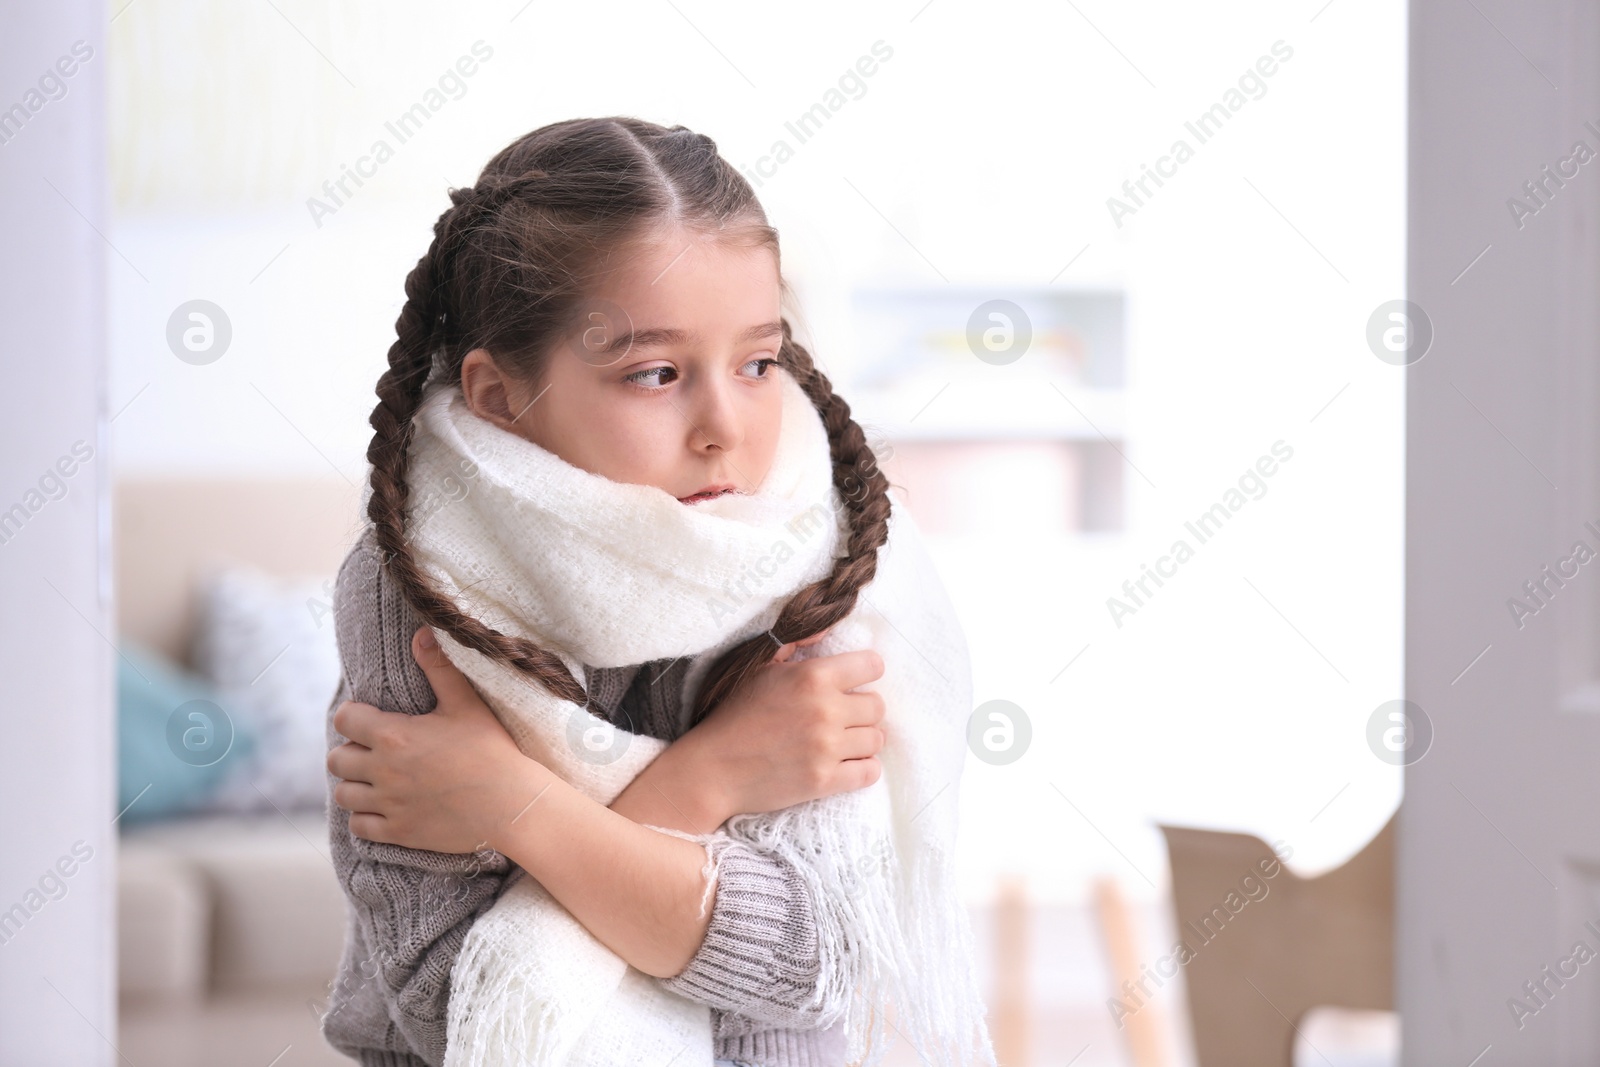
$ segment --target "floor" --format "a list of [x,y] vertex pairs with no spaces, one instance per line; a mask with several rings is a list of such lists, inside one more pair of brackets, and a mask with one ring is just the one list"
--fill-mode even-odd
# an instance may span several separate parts
[[[1088,905],[1033,906],[1029,958],[1022,963],[1031,977],[1030,1014],[1022,1028],[1021,1055],[1002,1060],[1002,1067],[1134,1067],[1123,1033],[1118,1031],[1108,1006],[1111,983],[1096,916]],[[1292,1067],[1391,1067],[1398,1062],[1398,1018],[1390,1012],[1353,1012],[1324,1009],[1312,1013],[1302,1022]],[[1163,1067],[1196,1067],[1186,1025],[1186,1004],[1181,974],[1156,991],[1143,1011],[1152,1012],[1167,1051]],[[1129,903],[1144,955],[1151,956],[1153,946],[1171,944],[1171,917],[1164,902]],[[986,914],[976,911],[973,926],[978,952],[980,986],[990,990],[995,972],[993,927]],[[922,1067],[924,1062],[905,1041],[892,1046],[884,1067]]]
[[[1028,958],[1022,962],[1031,978],[1032,995],[1021,1034],[1021,1055],[1002,1060],[1002,1067],[1135,1067],[1107,1006],[1110,984],[1097,922],[1089,906],[1034,906]],[[258,1000],[214,1004],[202,1023],[193,1011],[180,1008],[150,1016],[125,1014],[119,1037],[120,1050],[129,1062],[145,1067],[196,1067],[210,1060],[203,1050],[217,1048],[219,1040],[237,1053],[237,1062],[284,1067],[333,1067],[350,1063],[322,1042],[317,1026],[315,989],[285,996],[269,1010]],[[1309,1015],[1302,1023],[1292,1067],[1391,1067],[1398,1062],[1398,1026],[1393,1013],[1324,1010]],[[1182,974],[1158,991],[1144,1010],[1152,1013],[1166,1046],[1165,1067],[1195,1067],[1186,1027]],[[1142,949],[1171,942],[1165,904],[1130,904]],[[984,911],[973,912],[980,987],[991,990],[995,973],[993,925]],[[892,1042],[883,1067],[924,1067],[925,1062],[905,1041]]]

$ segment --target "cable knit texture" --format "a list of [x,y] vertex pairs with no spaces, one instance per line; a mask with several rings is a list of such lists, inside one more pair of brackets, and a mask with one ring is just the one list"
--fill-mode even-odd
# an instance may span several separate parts
[[[451,969],[471,924],[494,904],[516,868],[496,852],[462,856],[414,850],[355,838],[348,830],[348,813],[329,801],[332,859],[348,900],[346,943],[322,1029],[329,1042],[367,1067],[438,1067],[443,1062]],[[820,1018],[806,1003],[813,1000],[821,963],[813,907],[803,880],[787,860],[742,841],[733,841],[722,852],[711,919],[704,942],[685,970],[661,983],[681,996],[710,1006],[715,1055],[772,1067],[838,1067],[846,1061],[842,1022]],[[370,527],[343,562],[335,590],[335,617],[343,675],[327,715],[329,748],[345,741],[331,726],[332,711],[346,699],[405,714],[426,713],[435,707],[435,695],[411,654],[411,636],[423,624],[379,564],[381,555]],[[627,730],[670,741],[684,732],[688,714],[678,698],[692,658],[585,671],[591,711]]]

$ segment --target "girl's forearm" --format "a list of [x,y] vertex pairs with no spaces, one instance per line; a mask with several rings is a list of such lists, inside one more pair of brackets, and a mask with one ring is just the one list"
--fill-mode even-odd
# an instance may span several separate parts
[[647,828],[623,813],[592,800],[535,760],[528,760],[527,806],[511,816],[490,845],[527,871],[593,935],[632,966],[655,977],[670,977],[682,971],[699,949],[709,925],[715,888],[700,911],[706,885],[700,873],[706,857],[701,845]]
[[736,812],[730,809],[727,800],[717,789],[717,775],[708,772],[706,761],[702,759],[701,732],[691,730],[669,745],[612,801],[610,808],[637,823],[661,826],[695,834],[712,832]]

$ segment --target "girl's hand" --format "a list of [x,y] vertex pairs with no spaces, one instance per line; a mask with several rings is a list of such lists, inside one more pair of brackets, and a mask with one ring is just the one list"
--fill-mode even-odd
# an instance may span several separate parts
[[522,753],[467,678],[441,652],[426,626],[413,635],[413,656],[426,674],[438,701],[434,712],[412,716],[347,701],[338,706],[332,719],[336,731],[351,740],[331,750],[326,767],[341,780],[332,791],[335,803],[351,812],[350,831],[359,838],[446,853],[470,853],[487,846],[537,795],[538,765]]
[[809,800],[870,786],[883,772],[877,755],[883,744],[884,700],[876,691],[849,691],[883,676],[883,658],[871,648],[793,662],[794,649],[822,638],[822,634],[787,645],[684,737],[700,734],[695,742],[710,765],[705,768],[706,780],[718,783],[724,792],[724,809],[732,813],[754,813],[777,810]]

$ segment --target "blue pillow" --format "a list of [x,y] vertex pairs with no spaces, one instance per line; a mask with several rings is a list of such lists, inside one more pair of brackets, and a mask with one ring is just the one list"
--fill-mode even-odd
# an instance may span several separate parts
[[255,740],[237,728],[207,682],[146,647],[132,642],[123,644],[117,662],[118,760],[118,810],[124,824],[201,811],[216,788],[252,752]]

